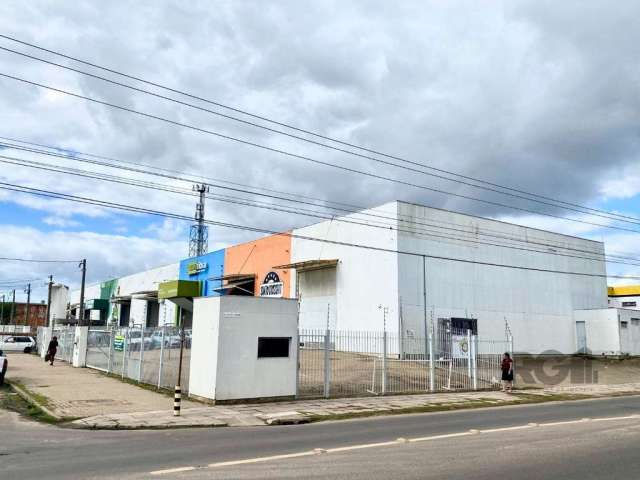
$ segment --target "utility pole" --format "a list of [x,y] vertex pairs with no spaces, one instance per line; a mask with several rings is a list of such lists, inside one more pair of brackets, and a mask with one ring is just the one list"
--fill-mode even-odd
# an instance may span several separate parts
[[195,257],[203,255],[207,252],[208,246],[208,228],[205,224],[205,194],[210,192],[209,186],[205,184],[195,184],[193,187],[193,191],[199,193],[199,201],[196,205],[196,212],[194,218],[197,223],[191,226],[189,244],[189,257]]
[[12,325],[14,325],[14,321],[15,307],[15,289],[13,289],[12,294],[12,301],[10,313],[10,320],[9,324]]
[[25,293],[27,293],[27,300],[25,318],[25,325],[29,325],[29,317],[30,303],[31,289],[31,285],[29,282],[25,290]]
[[2,294],[2,306],[0,312],[0,325],[4,324],[4,310],[5,298],[5,294]]
[[46,326],[51,327],[51,297],[52,293],[53,277],[52,275],[49,275],[48,290],[47,311],[46,322]]
[[84,324],[84,304],[85,290],[86,268],[86,259],[84,259],[80,262],[79,266],[82,270],[81,285],[80,293],[79,310],[79,316],[78,325],[83,326]]

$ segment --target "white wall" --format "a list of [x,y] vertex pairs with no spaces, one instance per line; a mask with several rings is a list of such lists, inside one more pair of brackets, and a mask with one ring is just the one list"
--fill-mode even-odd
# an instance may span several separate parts
[[[296,394],[297,361],[297,300],[235,296],[220,297],[202,297],[194,299],[193,328],[191,354],[190,383],[190,394],[218,401],[275,397],[288,397]],[[291,337],[288,358],[257,358],[258,337]]]
[[[335,272],[336,278],[335,308],[330,309],[336,312],[335,317],[331,319],[337,329],[346,330],[382,330],[383,322],[383,314],[377,306],[381,304],[389,308],[387,331],[398,332],[398,269],[397,254],[297,238],[293,237],[292,242],[292,262],[323,259],[339,259]],[[391,218],[391,220],[369,217],[361,213],[344,216],[347,220],[366,224],[362,225],[335,221],[328,221],[294,230],[294,234],[325,240],[364,245],[396,251],[397,247],[397,236],[394,230],[375,228],[370,224],[392,223],[397,214],[396,204],[393,202],[364,212]],[[325,298],[305,306],[303,297],[300,314],[300,328],[318,328],[316,320],[305,324],[306,312],[303,308],[310,308],[314,311],[326,311]],[[293,277],[291,296],[296,296],[296,281]],[[322,319],[321,313],[308,316],[313,319]],[[320,328],[324,328],[325,322],[320,321]]]
[[50,313],[52,321],[57,318],[59,319],[67,317],[66,316],[67,303],[69,302],[69,290],[67,286],[60,284],[55,284],[52,286],[51,297]]
[[620,336],[618,316],[618,309],[603,309],[579,310],[574,311],[574,319],[576,322],[581,321],[585,322],[587,350],[591,355],[620,355],[621,351],[620,346]]
[[[602,308],[607,306],[606,279],[497,267],[430,258],[426,258],[427,300],[427,317],[442,317],[473,317],[478,319],[479,336],[487,338],[503,339],[505,335],[505,317],[514,336],[514,349],[521,352],[538,353],[548,350],[555,350],[566,354],[575,353],[575,329],[573,319],[573,309]],[[531,250],[546,250],[550,247],[482,236],[479,232],[554,245],[593,251],[603,253],[603,243],[576,238],[491,220],[398,202],[399,229],[414,232],[400,232],[398,238],[398,250],[436,256],[560,271],[573,271],[605,275],[605,264],[601,262],[554,255],[548,252],[537,253],[462,241],[452,237],[457,237],[489,243],[506,243]],[[404,328],[423,335],[424,314],[422,257],[399,255],[399,296],[402,300]],[[458,232],[437,227],[442,226],[463,230]],[[432,235],[424,235],[426,228]]]

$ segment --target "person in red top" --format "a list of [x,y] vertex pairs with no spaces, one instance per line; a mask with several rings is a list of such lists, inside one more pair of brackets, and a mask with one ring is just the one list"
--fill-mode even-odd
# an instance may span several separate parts
[[501,367],[502,373],[503,391],[509,393],[512,391],[514,378],[513,371],[513,361],[509,353],[505,352],[502,360]]

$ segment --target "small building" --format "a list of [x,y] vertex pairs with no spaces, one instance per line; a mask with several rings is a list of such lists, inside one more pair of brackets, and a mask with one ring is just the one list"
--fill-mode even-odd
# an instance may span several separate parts
[[636,309],[640,310],[640,285],[629,285],[627,286],[618,286],[608,287],[608,305],[613,308],[619,308]]
[[596,355],[619,356],[629,355],[634,356],[640,355],[640,311],[635,309],[617,308],[606,308],[602,309],[577,310],[574,314],[576,325],[576,331],[577,353]]

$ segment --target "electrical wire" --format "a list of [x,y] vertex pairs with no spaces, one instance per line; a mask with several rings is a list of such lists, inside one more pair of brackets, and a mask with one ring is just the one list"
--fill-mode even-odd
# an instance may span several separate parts
[[[586,277],[607,278],[640,279],[640,276],[623,276],[559,270],[523,266],[481,261],[454,257],[435,255],[403,250],[397,250],[363,244],[333,240],[288,232],[283,232],[259,227],[211,220],[204,220],[205,224],[219,227],[272,235],[284,236],[295,239],[324,243],[346,247],[359,248],[371,251],[409,256],[421,258],[477,265],[537,272],[561,274]],[[191,216],[119,203],[57,192],[45,189],[39,189],[0,181],[0,189],[25,193],[51,198],[55,198],[119,210],[187,221],[192,221]]]
[[[602,253],[597,257],[574,255],[558,252],[551,252],[547,250],[539,250],[501,243],[490,243],[462,237],[440,235],[432,231],[425,233],[419,231],[359,222],[342,218],[335,218],[302,209],[289,209],[278,205],[257,203],[236,197],[213,195],[209,194],[205,196],[213,200],[299,215],[311,216],[317,218],[358,225],[405,233],[431,238],[440,238],[452,243],[451,241],[458,241],[470,243],[477,245],[485,245],[543,254],[597,261],[607,261],[611,263],[636,266],[640,266],[640,263],[634,263],[608,258]],[[165,184],[129,179],[121,177],[82,170],[48,165],[33,161],[0,155],[0,162],[55,172],[129,185],[155,190],[160,190],[190,196],[198,195],[189,189],[169,186]]]
[[[590,211],[638,221],[640,218],[611,212],[557,199],[550,197],[495,183],[424,164],[344,141],[286,123],[274,120],[265,116],[256,114],[199,96],[154,82],[72,56],[9,36],[0,34],[1,38],[42,51],[126,78],[149,85],[231,111],[238,113],[298,132],[372,154],[414,165],[445,174],[524,195]],[[52,65],[119,85],[173,101],[191,105],[176,99],[166,97],[106,78],[24,53],[4,47],[0,47],[4,50]],[[210,113],[221,116],[256,127],[328,148],[380,162],[381,160],[312,140],[241,119],[225,115],[220,112],[210,111]],[[477,188],[485,188],[479,185],[464,183]],[[509,194],[498,190],[490,190],[498,193]],[[530,201],[535,201],[534,199],[518,196]],[[447,180],[454,181],[456,180],[445,177],[440,177]],[[192,107],[209,111],[197,106]]]
[[293,158],[299,159],[349,172],[364,175],[379,180],[387,181],[440,194],[474,201],[494,206],[525,212],[536,215],[540,215],[593,226],[630,232],[640,233],[638,230],[612,225],[604,224],[536,211],[525,208],[447,191],[422,185],[353,168],[316,159],[311,157],[290,152],[218,132],[177,121],[97,99],[4,73],[0,72],[0,76],[22,83],[38,87],[113,108],[130,113],[164,122],[172,125],[215,136],[224,139],[254,147]]
[[[461,228],[446,227],[440,224],[418,222],[412,217],[408,217],[412,219],[408,223],[415,231],[420,230],[413,225],[426,226],[443,230],[448,230],[469,235],[493,237],[503,240],[509,240],[565,250],[576,251],[582,253],[601,255],[599,251],[584,250],[548,242],[536,242],[529,237],[524,239],[507,235],[493,235],[485,230],[474,228],[473,231],[469,231],[459,224],[451,224]],[[199,178],[190,178],[182,176],[159,174],[159,172],[121,166],[106,162],[86,159],[78,156],[76,152],[72,155],[29,148],[7,143],[0,143],[2,146],[28,152],[35,153],[78,162],[82,162],[140,173],[183,181],[196,182],[202,182]],[[331,209],[356,214],[363,216],[381,218],[395,223],[388,223],[378,222],[390,228],[397,223],[395,218],[362,211],[342,209],[331,207]],[[227,187],[214,184],[209,185],[230,190],[293,202],[291,199],[270,195],[259,194],[255,192]],[[608,257],[624,260],[640,260],[636,257],[628,257],[609,254]],[[322,208],[327,206],[295,200],[295,202],[313,205]],[[133,165],[141,165],[132,162],[121,162]],[[45,147],[60,150],[58,147]],[[145,168],[153,168],[143,164]],[[309,211],[295,207],[301,211]],[[111,159],[116,162],[122,161]],[[90,155],[94,157],[100,156]],[[317,211],[310,212],[317,213]]]

